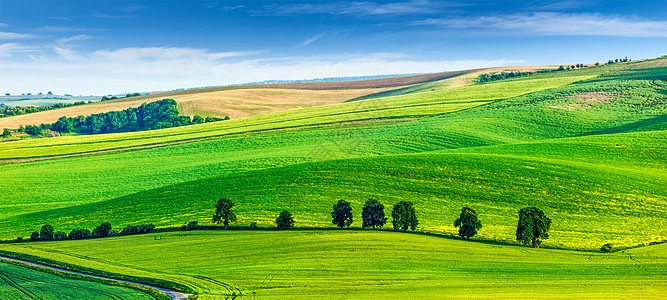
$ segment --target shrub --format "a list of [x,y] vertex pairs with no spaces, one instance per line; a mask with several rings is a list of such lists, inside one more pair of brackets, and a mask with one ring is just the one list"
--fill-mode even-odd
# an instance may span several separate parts
[[39,238],[39,233],[37,232],[32,232],[31,235],[30,240],[33,241],[37,241],[41,238]]
[[294,227],[294,223],[295,223],[292,216],[290,212],[286,210],[283,210],[279,215],[276,220],[277,228],[283,230],[291,229]]
[[184,228],[186,230],[193,230],[197,229],[198,225],[198,222],[196,221],[192,221],[185,225]]
[[22,242],[23,241],[23,237],[19,236],[20,237],[17,237],[15,241],[18,242]]
[[107,236],[111,237],[118,236],[121,234],[119,232],[115,230],[111,230],[110,232],[109,230],[109,235]]
[[71,241],[72,240],[88,239],[92,237],[92,233],[87,229],[74,229],[69,233],[68,237]]
[[259,227],[257,223],[256,222],[252,222],[251,224],[250,222],[249,229],[254,230],[260,229],[259,228]]
[[131,225],[127,225],[120,233],[122,235],[132,235],[137,234],[139,233],[138,226]]
[[611,243],[607,243],[603,245],[600,250],[603,252],[608,253],[612,252],[613,250],[613,244]]
[[96,238],[107,237],[109,236],[109,233],[111,229],[112,228],[110,223],[106,222],[104,223],[103,223],[97,227],[92,231],[92,236]]
[[61,231],[59,231],[54,234],[54,239],[57,240],[66,240],[68,237],[66,233]]
[[53,226],[49,224],[46,224],[42,226],[40,230],[39,236],[41,239],[52,240],[54,237],[54,230]]
[[155,229],[155,225],[151,224],[143,224],[138,227],[138,233],[150,233]]

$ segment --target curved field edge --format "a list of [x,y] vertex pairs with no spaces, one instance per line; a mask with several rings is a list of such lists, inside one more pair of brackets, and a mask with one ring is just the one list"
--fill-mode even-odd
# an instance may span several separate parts
[[[126,109],[130,107],[137,107],[141,104],[160,100],[166,98],[174,98],[181,106],[181,112],[190,116],[197,114],[204,116],[222,117],[226,116],[237,117],[258,114],[257,109],[268,111],[275,110],[279,98],[272,101],[246,101],[242,98],[236,99],[251,105],[245,109],[234,109],[234,105],[221,110],[220,107],[210,107],[206,102],[214,101],[221,105],[220,100],[224,99],[226,93],[244,93],[250,90],[281,91],[286,94],[296,94],[292,97],[305,93],[313,95],[326,94],[338,99],[333,102],[343,102],[352,98],[358,98],[368,94],[384,91],[395,87],[410,86],[422,83],[436,81],[480,71],[479,69],[395,77],[356,81],[309,83],[244,85],[195,89],[167,92],[92,103],[68,108],[0,119],[0,128],[16,128],[20,125],[38,125],[42,123],[52,123],[62,116],[73,117]],[[312,103],[305,101],[303,106],[312,106],[323,105],[322,101],[316,101]]]
[[[0,221],[0,227],[9,228],[5,236],[23,235],[45,223],[51,223],[59,229],[91,228],[106,220],[120,226],[153,222],[159,226],[181,225],[194,220],[204,224],[209,222],[215,200],[222,197],[232,197],[241,226],[255,221],[264,226],[272,226],[276,214],[284,209],[292,210],[298,226],[330,226],[330,206],[340,198],[352,202],[355,215],[355,227],[360,226],[359,215],[363,203],[370,198],[384,202],[388,215],[393,204],[402,200],[415,202],[420,221],[420,230],[456,236],[453,222],[462,206],[471,206],[477,210],[485,227],[478,233],[481,239],[513,243],[518,209],[527,206],[540,206],[553,220],[551,238],[544,241],[546,247],[595,250],[605,243],[612,242],[618,247],[629,247],[663,241],[667,238],[665,227],[667,216],[667,177],[664,164],[644,164],[667,153],[666,145],[650,146],[658,136],[665,136],[665,132],[627,134],[583,139],[582,145],[591,144],[587,149],[570,158],[567,151],[578,146],[571,144],[578,138],[566,139],[563,150],[557,142],[501,146],[494,153],[460,152],[447,152],[357,158],[302,164],[230,174],[168,186],[106,201],[10,217]],[[616,156],[626,151],[633,154],[634,163],[627,163]]]
[[231,295],[229,287],[237,287],[245,295],[266,298],[373,298],[394,297],[440,298],[444,297],[471,298],[573,298],[606,297],[614,298],[659,297],[667,295],[667,244],[627,250],[608,254],[522,247],[465,241],[412,234],[366,230],[329,230],[261,231],[199,231],[163,233],[92,240],[1,245],[1,249],[34,257],[47,257],[54,262],[67,262],[77,267],[96,268],[103,272],[127,274],[147,272],[159,279],[179,280],[193,286],[201,300]]
[[[61,299],[65,297],[78,297],[92,299],[122,299],[128,297],[135,299],[151,299],[166,300],[170,298],[157,290],[141,286],[116,281],[100,279],[63,272],[19,262],[0,259],[0,290],[3,296],[12,299],[27,297],[31,299]],[[12,295],[12,288],[20,292],[20,295]],[[2,282],[6,284],[3,288]]]
[[294,127],[394,118],[410,118],[449,113],[485,104],[489,102],[518,96],[524,94],[562,86],[587,78],[592,76],[573,76],[567,76],[492,83],[478,86],[469,86],[382,98],[285,111],[226,121],[151,131],[97,135],[69,136],[43,139],[19,141],[0,144],[0,159],[15,159],[72,154],[174,142],[233,134]]

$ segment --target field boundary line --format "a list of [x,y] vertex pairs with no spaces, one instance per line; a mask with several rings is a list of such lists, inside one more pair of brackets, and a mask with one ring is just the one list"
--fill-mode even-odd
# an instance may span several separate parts
[[111,149],[88,152],[70,154],[53,156],[36,157],[30,158],[0,160],[0,165],[22,163],[39,161],[56,159],[92,155],[114,153],[121,152],[154,148],[168,146],[190,143],[212,140],[246,135],[285,131],[311,129],[338,126],[365,124],[397,122],[403,122],[416,120],[418,118],[387,118],[389,119],[369,120],[360,120],[348,122],[300,126],[252,131],[225,134],[203,138],[189,139],[165,143],[150,144],[146,145],[122,148]]

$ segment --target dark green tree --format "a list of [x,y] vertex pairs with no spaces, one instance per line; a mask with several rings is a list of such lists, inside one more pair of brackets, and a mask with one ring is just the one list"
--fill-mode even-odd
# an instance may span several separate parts
[[72,131],[73,129],[73,125],[71,119],[64,116],[60,118],[59,118],[57,122],[55,122],[52,126],[52,130],[63,133],[68,133]]
[[50,240],[52,240],[54,237],[54,230],[53,226],[49,224],[46,224],[41,227],[39,236],[40,236],[41,239]]
[[198,115],[195,115],[192,119],[192,124],[200,124],[205,122],[205,119],[202,117]]
[[2,137],[6,138],[11,137],[11,131],[9,129],[5,128],[3,131]]
[[454,227],[459,227],[459,236],[463,237],[467,240],[471,237],[477,234],[477,231],[482,228],[482,225],[478,218],[477,212],[473,209],[468,207],[463,207],[459,217],[454,223]]
[[395,230],[401,229],[405,231],[409,228],[412,230],[415,230],[418,224],[418,222],[413,204],[412,202],[406,201],[401,201],[395,205],[392,210],[392,223]]
[[376,227],[381,228],[385,225],[387,219],[384,212],[384,205],[377,201],[373,199],[369,199],[365,204],[362,211],[362,218],[363,222],[362,227],[372,227],[374,230]]
[[213,222],[218,224],[223,223],[226,230],[230,222],[236,222],[236,216],[232,209],[234,203],[228,198],[220,198],[215,206],[216,209],[213,218]]
[[349,227],[353,222],[353,217],[351,205],[350,203],[344,200],[340,200],[335,204],[333,206],[333,210],[331,213],[332,219],[332,223],[338,227],[341,228],[345,227]]
[[112,227],[110,223],[106,222],[104,223],[103,223],[97,227],[92,231],[92,237],[98,238],[103,237],[108,237]]
[[67,235],[66,233],[61,231],[58,231],[54,233],[54,239],[57,240],[65,240],[67,239]]
[[32,232],[30,238],[31,241],[38,241],[40,238],[39,233],[37,232]]
[[279,215],[276,220],[277,228],[283,230],[292,229],[294,226],[294,220],[290,212],[286,210],[283,210]]
[[68,238],[68,239],[73,240],[87,239],[92,237],[92,236],[91,232],[87,229],[74,229],[69,233]]
[[519,219],[516,234],[516,240],[525,244],[532,243],[532,248],[538,248],[541,240],[548,238],[548,232],[550,228],[551,220],[545,215],[543,211],[536,207],[527,207],[519,210]]

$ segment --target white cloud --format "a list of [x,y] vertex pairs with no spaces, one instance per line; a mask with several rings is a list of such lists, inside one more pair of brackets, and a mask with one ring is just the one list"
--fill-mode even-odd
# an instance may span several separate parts
[[8,25],[4,23],[0,23],[0,27],[4,27]]
[[92,38],[91,36],[84,34],[80,35],[62,38],[57,40],[56,43],[60,45],[64,45],[74,41],[78,41],[85,40]]
[[429,14],[439,12],[443,7],[458,6],[463,6],[464,4],[453,2],[446,2],[440,1],[436,2],[425,0],[412,0],[409,1],[385,3],[379,2],[335,2],[311,4],[294,4],[271,6],[267,6],[264,11],[258,12],[263,14],[276,15],[305,14],[322,14],[345,15],[358,15],[362,16],[369,15],[399,15],[422,14]]
[[33,38],[37,36],[30,34],[26,34],[10,32],[0,32],[0,40],[5,39],[20,39]]
[[300,48],[310,44],[316,41],[321,38],[324,34],[325,33],[320,33],[306,40],[295,47],[296,48]]
[[534,12],[534,13],[476,17],[470,18],[460,18],[444,19],[434,18],[413,22],[413,25],[434,25],[447,28],[464,29],[475,29],[492,33],[499,30],[514,34],[525,34],[549,36],[565,35],[600,36],[645,37],[667,37],[667,21],[651,21],[625,17],[583,13]]
[[63,26],[44,26],[38,29],[42,31],[53,32],[58,32],[77,31],[83,31],[87,29],[83,28],[71,27]]
[[[474,60],[444,61],[440,60],[420,61],[413,60],[404,55],[393,53],[355,54],[264,58],[248,57],[241,59],[245,55],[250,55],[255,52],[214,52],[203,49],[151,47],[149,48],[125,48],[113,50],[102,50],[89,54],[74,55],[71,60],[65,61],[52,60],[44,61],[43,57],[35,57],[35,61],[6,63],[0,64],[0,82],[13,89],[6,92],[17,93],[34,90],[52,90],[58,93],[98,95],[145,91],[168,90],[182,88],[223,85],[277,79],[293,80],[328,77],[407,73],[421,73],[518,64],[522,62],[518,60]],[[59,55],[66,57],[73,54],[65,50]]]

